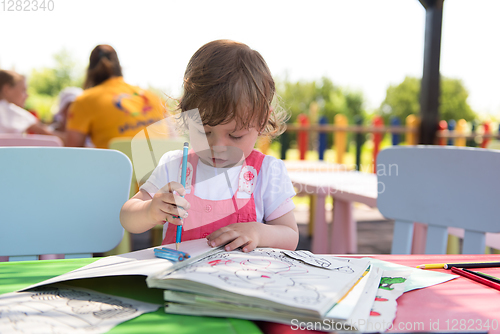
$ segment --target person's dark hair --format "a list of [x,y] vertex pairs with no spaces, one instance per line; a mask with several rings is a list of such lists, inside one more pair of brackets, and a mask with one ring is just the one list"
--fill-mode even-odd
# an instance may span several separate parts
[[16,85],[19,81],[25,80],[25,76],[21,75],[14,71],[4,70],[0,70],[0,99],[2,98],[1,94],[2,90],[5,85],[8,85],[12,87]]
[[83,89],[87,89],[98,85],[112,77],[122,76],[122,71],[116,51],[109,45],[98,45],[93,50],[90,55],[86,78]]
[[193,109],[198,108],[203,125],[214,126],[236,120],[238,128],[255,127],[262,135],[275,136],[284,131],[284,124],[289,116],[281,108],[272,105],[275,95],[275,84],[270,71],[263,57],[256,51],[244,44],[228,40],[216,40],[203,45],[191,58],[185,71],[183,87],[184,91],[179,106],[182,121],[183,112]]

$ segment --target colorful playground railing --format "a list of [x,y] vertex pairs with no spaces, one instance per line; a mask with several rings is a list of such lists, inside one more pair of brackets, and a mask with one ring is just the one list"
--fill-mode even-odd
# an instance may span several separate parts
[[[297,123],[287,125],[287,130],[280,138],[281,146],[281,158],[286,159],[286,153],[289,148],[289,133],[297,132],[297,145],[300,160],[306,159],[306,152],[312,147],[317,148],[319,160],[324,160],[329,135],[333,134],[333,148],[335,152],[335,163],[344,163],[348,145],[348,133],[354,133],[356,169],[359,170],[361,163],[361,151],[365,142],[364,135],[371,134],[373,145],[372,154],[373,166],[376,166],[376,157],[381,148],[383,137],[390,133],[392,146],[403,144],[402,137],[404,133],[406,145],[417,145],[418,139],[419,117],[410,114],[405,121],[405,126],[401,126],[401,121],[396,118],[392,118],[389,126],[385,125],[382,117],[374,116],[370,125],[363,125],[362,119],[358,117],[354,120],[355,124],[349,126],[347,116],[338,113],[334,119],[334,124],[328,124],[325,116],[320,116],[317,123],[311,123],[308,116],[300,113],[297,118]],[[479,125],[473,121],[470,127],[464,119],[456,121],[452,120],[439,122],[437,134],[437,144],[442,145],[469,146],[478,146],[486,148],[492,139],[500,139],[499,131],[494,135],[491,130],[491,123],[487,121]],[[265,151],[269,147],[269,143],[263,143],[258,146]],[[312,138],[317,138],[317,143],[311,142]],[[312,136],[313,133],[318,135]]]

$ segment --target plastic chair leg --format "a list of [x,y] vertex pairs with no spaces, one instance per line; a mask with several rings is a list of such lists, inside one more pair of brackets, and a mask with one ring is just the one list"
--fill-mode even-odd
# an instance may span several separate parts
[[451,235],[448,236],[447,249],[447,254],[460,254],[460,240],[457,236]]
[[335,254],[345,254],[350,253],[355,254],[357,251],[357,236],[356,223],[354,220],[352,213],[352,202],[342,200],[337,198],[334,203],[333,214],[333,218],[330,237],[330,253]]
[[316,220],[314,224],[314,231],[312,239],[312,252],[318,254],[326,254],[328,251],[328,226],[326,222],[325,207],[325,195],[317,195],[316,205],[312,210],[316,211]]
[[425,254],[425,250],[427,231],[427,224],[417,223],[419,222],[414,222],[413,225],[413,239],[411,251],[412,254]]
[[46,254],[44,255],[39,255],[39,260],[45,260],[60,259],[64,259],[65,257],[65,255],[63,254]]
[[314,224],[316,216],[315,213],[315,209],[314,209],[316,206],[317,196],[315,195],[309,195],[310,202],[309,207],[309,217],[308,232],[308,236],[310,237],[313,235],[314,231]]

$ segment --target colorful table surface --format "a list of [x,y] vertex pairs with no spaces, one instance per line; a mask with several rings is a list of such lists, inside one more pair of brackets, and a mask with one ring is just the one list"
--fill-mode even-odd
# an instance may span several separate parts
[[[405,293],[398,300],[397,314],[391,332],[436,332],[440,331],[457,332],[479,332],[500,333],[500,291],[496,290],[462,277],[448,282]],[[158,311],[146,314],[112,328],[111,333],[199,333],[201,328],[206,333],[277,333],[313,332],[311,331],[298,331],[290,326],[266,322],[254,322],[236,319],[167,315],[161,307]],[[97,259],[74,259],[72,260],[53,260],[0,263],[0,293],[6,293],[18,290],[33,284],[91,263]],[[68,282],[74,286],[79,286],[110,294],[131,298],[148,302],[162,304],[162,291],[158,289],[147,289],[144,276],[123,276],[86,279]],[[500,261],[500,255],[362,255],[412,267],[420,264],[433,263],[446,263],[488,261]],[[500,277],[500,268],[485,268],[479,270]],[[442,269],[437,271],[451,273]]]
[[[233,334],[262,333],[258,326],[252,321],[238,319],[173,315],[165,313],[162,306],[155,312],[147,313],[131,320],[120,324],[112,329],[109,333],[146,333],[150,334],[157,333],[200,333],[200,328],[205,333],[222,333]],[[72,259],[14,262],[0,262],[0,294],[16,291],[45,280],[81,267],[97,260],[97,258],[88,258],[84,259]],[[105,293],[134,299],[150,303],[163,304],[163,293],[161,289],[151,289],[147,288],[144,276],[121,276],[119,277],[103,277],[70,281],[63,283],[75,286],[82,287]]]
[[[398,305],[396,317],[393,323],[393,328],[388,332],[477,332],[500,333],[500,291],[481,284],[463,277],[459,277],[450,281],[422,289],[414,290],[403,294],[397,301]],[[500,261],[500,255],[364,255],[366,256],[403,265],[414,267],[421,264]],[[265,322],[261,327],[266,332],[289,334],[298,332],[287,326]],[[474,269],[496,276],[500,276],[500,268],[485,268],[483,269]],[[448,270],[437,269],[433,271],[452,273]],[[317,333],[313,331],[303,331],[309,333]]]

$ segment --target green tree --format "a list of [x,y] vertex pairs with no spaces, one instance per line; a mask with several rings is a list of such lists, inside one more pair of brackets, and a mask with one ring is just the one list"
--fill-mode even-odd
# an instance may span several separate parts
[[53,55],[55,66],[53,67],[45,67],[41,69],[33,69],[29,79],[29,86],[33,93],[51,96],[56,96],[64,88],[70,86],[82,86],[83,82],[83,75],[72,56],[65,48],[59,52]]
[[[382,103],[379,110],[386,120],[393,116],[398,117],[404,125],[406,117],[411,114],[419,115],[420,111],[420,96],[421,80],[413,77],[407,77],[398,85],[392,85],[388,87],[385,100]],[[441,91],[439,111],[441,119],[448,120],[452,119],[457,120],[464,118],[467,122],[475,119],[476,115],[467,102],[468,93],[461,80],[443,77],[441,79]]]
[[29,97],[26,103],[26,108],[30,110],[35,110],[43,121],[49,122],[52,117],[52,109],[56,102],[59,92],[63,89],[69,86],[76,86],[81,87],[83,84],[83,70],[74,59],[70,52],[64,49],[53,55],[54,63],[54,67],[44,67],[40,69],[33,69],[28,79],[28,89]]
[[477,115],[471,108],[467,102],[467,99],[469,94],[461,80],[444,78],[441,82],[441,98],[439,111],[441,119],[448,120],[454,119],[455,120],[464,119],[468,122],[477,119]]
[[[366,114],[364,107],[364,98],[361,92],[350,91],[337,86],[328,78],[324,77],[319,80],[291,82],[287,79],[283,80],[277,80],[277,91],[282,100],[283,107],[288,110],[291,114],[290,122],[294,122],[299,114],[303,113],[310,116],[311,123],[316,123],[319,117],[323,115],[327,117],[328,123],[333,124],[335,115],[339,113],[346,115],[350,124],[354,124],[354,117],[358,115],[365,118]],[[310,107],[314,102],[318,107],[318,112],[311,115],[311,111],[316,109]],[[332,146],[333,136],[328,136],[328,146]],[[295,135],[291,135],[290,139],[295,138]],[[311,138],[311,143],[316,141]]]
[[326,115],[329,123],[333,123],[334,117],[338,112],[347,115],[350,124],[355,115],[365,116],[364,103],[364,98],[361,92],[357,92],[349,91],[334,85],[329,78],[324,77],[317,81],[305,81],[291,82],[287,80],[277,80],[277,91],[282,100],[284,108],[291,112],[290,122],[294,122],[298,114],[303,113],[309,115],[311,103],[316,102],[319,108],[318,116]]

